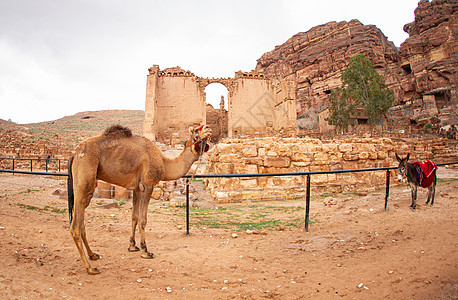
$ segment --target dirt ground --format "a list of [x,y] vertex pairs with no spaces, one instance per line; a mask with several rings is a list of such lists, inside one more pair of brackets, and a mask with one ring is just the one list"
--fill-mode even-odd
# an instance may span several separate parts
[[[314,298],[319,299],[342,298],[357,299],[458,299],[458,243],[457,236],[458,212],[458,169],[440,167],[435,206],[425,206],[426,190],[420,189],[418,210],[410,210],[410,193],[406,185],[391,188],[388,210],[384,211],[384,192],[373,192],[357,197],[337,197],[336,205],[324,206],[322,197],[314,197],[311,208],[312,221],[309,232],[305,232],[303,220],[298,226],[282,226],[252,231],[217,228],[193,224],[190,237],[185,235],[183,210],[158,203],[151,205],[147,230],[147,248],[155,253],[156,258],[150,260],[142,259],[139,252],[127,252],[130,230],[130,203],[107,210],[98,206],[95,198],[86,212],[86,226],[89,242],[95,252],[103,257],[91,264],[101,270],[101,274],[93,276],[87,274],[68,230],[67,199],[51,194],[58,189],[65,190],[65,181],[50,177],[0,174],[0,293],[3,299],[257,299],[267,298],[292,299]],[[304,202],[256,203],[258,210],[273,215],[289,212],[271,208],[283,205],[304,207]],[[214,205],[214,209],[226,209],[236,206],[238,211],[253,208],[253,203]],[[304,218],[303,209],[291,210],[292,217]],[[196,219],[191,211],[191,223]]]

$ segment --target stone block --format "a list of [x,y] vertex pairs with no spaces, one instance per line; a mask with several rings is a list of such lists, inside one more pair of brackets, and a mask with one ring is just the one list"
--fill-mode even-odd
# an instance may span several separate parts
[[291,156],[291,160],[293,161],[310,162],[313,160],[314,156],[314,154],[310,152],[305,152],[307,153],[301,152],[294,152]]
[[359,155],[359,159],[362,160],[367,160],[369,157],[369,153],[367,152],[360,152]]
[[342,143],[344,144],[339,144],[338,148],[340,152],[345,153],[354,151],[353,150],[353,144],[347,143]]
[[346,152],[343,155],[343,159],[347,161],[355,161],[359,159],[359,155],[357,154],[353,154]]
[[252,145],[251,145],[244,147],[242,152],[244,157],[255,157],[259,154],[258,153],[256,146]]
[[219,162],[222,163],[226,163],[235,162],[239,161],[239,159],[238,155],[234,154],[226,154],[224,155],[220,155],[219,158]]
[[269,167],[286,168],[290,166],[290,158],[288,157],[271,157],[269,156],[265,158],[264,162],[264,166]]

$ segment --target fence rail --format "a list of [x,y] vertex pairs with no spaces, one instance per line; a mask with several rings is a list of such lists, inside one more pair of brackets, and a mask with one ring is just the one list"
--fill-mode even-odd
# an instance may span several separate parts
[[15,170],[16,165],[16,161],[30,161],[30,171],[33,172],[33,162],[36,161],[44,161],[46,162],[45,169],[47,173],[48,171],[48,167],[52,162],[56,162],[58,166],[58,170],[60,173],[61,169],[61,162],[66,162],[69,160],[67,159],[54,159],[48,158],[50,159],[44,158],[0,158],[0,162],[5,160],[8,161],[12,161],[12,170]]
[[[361,169],[339,170],[320,171],[300,172],[278,173],[268,173],[246,174],[204,174],[186,175],[182,177],[186,179],[186,234],[189,235],[190,213],[189,209],[190,205],[189,196],[189,182],[191,178],[227,178],[232,177],[236,178],[247,177],[264,177],[287,176],[306,176],[306,195],[305,224],[305,228],[307,232],[309,228],[310,206],[311,175],[345,173],[364,172],[386,171],[385,207],[385,210],[387,210],[390,182],[390,170],[398,169],[395,167],[383,167],[381,168],[369,168]],[[39,172],[15,170],[10,170],[0,169],[0,172],[35,175],[66,176],[68,177],[68,173]],[[437,166],[441,166],[458,164],[458,162],[451,162],[449,163],[444,163],[436,164]],[[68,187],[68,183],[69,177],[67,180],[67,189]]]

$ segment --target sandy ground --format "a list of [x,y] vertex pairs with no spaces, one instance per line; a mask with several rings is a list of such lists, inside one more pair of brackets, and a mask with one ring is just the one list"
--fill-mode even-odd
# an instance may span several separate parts
[[[360,197],[337,197],[337,205],[325,206],[321,197],[314,197],[311,209],[312,221],[309,232],[305,232],[303,225],[264,229],[251,233],[244,230],[222,229],[193,225],[190,236],[185,235],[182,210],[158,203],[151,205],[147,230],[147,246],[157,257],[151,260],[142,259],[139,252],[127,252],[130,229],[130,204],[126,203],[119,208],[105,209],[96,206],[101,200],[94,199],[86,213],[86,225],[89,241],[94,251],[103,257],[91,264],[103,272],[95,277],[86,273],[68,229],[67,205],[66,198],[52,195],[56,189],[66,190],[65,181],[50,177],[0,174],[0,293],[3,299],[258,299],[266,298],[297,299],[313,298],[320,299],[458,299],[458,242],[457,238],[458,212],[458,169],[440,168],[439,175],[442,181],[437,188],[435,206],[425,206],[426,190],[420,190],[417,211],[410,210],[410,194],[405,185],[392,188],[388,211],[383,210],[384,193],[379,191]],[[241,211],[245,208],[253,207],[253,203],[216,205],[221,208],[237,207]],[[256,203],[261,212],[281,203]],[[303,217],[303,210],[297,210],[294,217]],[[270,210],[271,215],[282,214],[281,210]],[[302,202],[286,204],[304,206]],[[456,179],[443,182],[446,177]]]

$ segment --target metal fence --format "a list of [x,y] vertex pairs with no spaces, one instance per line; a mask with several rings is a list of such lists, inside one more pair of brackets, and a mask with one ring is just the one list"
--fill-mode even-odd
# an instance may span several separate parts
[[68,159],[53,159],[49,158],[49,159],[45,158],[41,159],[42,158],[0,158],[0,162],[5,161],[11,161],[12,163],[12,170],[15,170],[17,166],[16,162],[21,161],[26,161],[30,162],[29,167],[30,165],[30,172],[33,172],[33,162],[40,162],[45,161],[45,171],[48,172],[49,166],[53,165],[53,162],[57,167],[58,172],[61,172],[61,167],[62,165],[66,166],[68,161]]
[[[305,228],[308,233],[309,228],[310,214],[310,204],[311,176],[315,175],[324,174],[350,173],[357,172],[372,172],[385,171],[386,173],[385,200],[384,205],[386,211],[388,204],[390,181],[390,170],[398,169],[395,167],[384,167],[382,168],[374,168],[356,169],[344,170],[322,171],[299,172],[283,173],[269,173],[247,174],[205,174],[185,175],[186,181],[186,234],[189,235],[190,214],[189,187],[189,182],[191,178],[235,178],[250,177],[254,178],[259,177],[290,176],[306,176],[306,187],[305,200],[306,204],[305,213]],[[69,178],[67,173],[38,172],[28,171],[0,169],[0,172],[24,174],[37,175],[67,176],[67,189],[68,187],[68,182]],[[453,162],[449,163],[435,164],[439,166],[458,164],[458,162]]]

